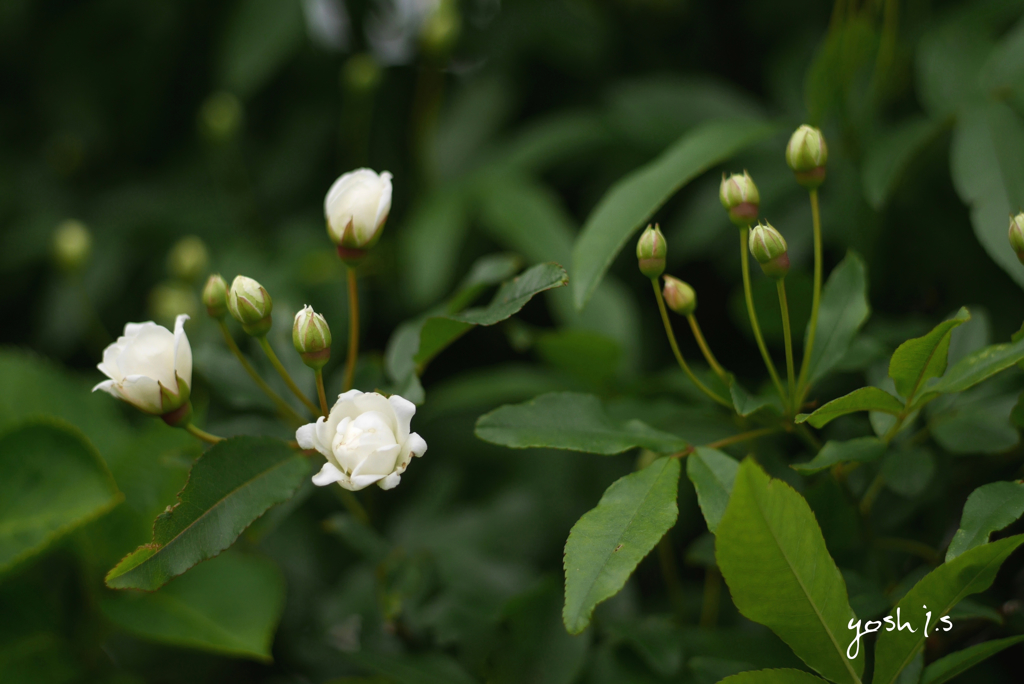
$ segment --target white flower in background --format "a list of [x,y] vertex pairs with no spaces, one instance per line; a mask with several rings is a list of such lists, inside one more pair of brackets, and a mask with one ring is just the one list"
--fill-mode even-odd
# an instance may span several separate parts
[[378,393],[364,393],[358,390],[352,390],[339,396],[328,417],[320,417],[316,422],[300,427],[295,434],[300,448],[318,450],[328,461],[313,479],[314,485],[323,486],[336,482],[345,489],[356,491],[375,483],[385,490],[396,487],[413,456],[422,456],[428,448],[425,442],[417,433],[410,433],[411,420],[416,410],[414,404],[396,394],[388,398]]
[[334,242],[341,248],[363,250],[372,247],[379,238],[391,207],[392,193],[392,175],[386,171],[379,174],[370,169],[363,168],[344,174],[333,183],[325,198],[324,210],[329,234]]
[[383,64],[388,65],[409,63],[415,55],[417,42],[422,26],[431,14],[436,12],[441,0],[375,0],[365,22],[365,32],[374,56]]
[[92,391],[102,390],[133,405],[144,412],[156,415],[165,415],[188,403],[192,378],[192,354],[189,342],[184,330],[184,322],[190,317],[183,314],[176,317],[174,332],[153,322],[125,324],[124,334],[104,350],[103,359],[98,367],[109,379],[96,385]]

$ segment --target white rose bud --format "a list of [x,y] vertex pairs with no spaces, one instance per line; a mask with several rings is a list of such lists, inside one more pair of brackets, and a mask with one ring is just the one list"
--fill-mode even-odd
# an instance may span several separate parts
[[356,491],[375,483],[384,490],[396,487],[413,456],[422,456],[428,448],[425,442],[417,433],[410,432],[411,420],[416,410],[414,404],[396,394],[387,399],[381,394],[351,390],[340,396],[327,417],[301,427],[296,431],[296,440],[302,449],[315,449],[327,458],[327,462],[312,481],[316,486],[325,486],[336,482],[345,489]]
[[388,172],[377,173],[370,169],[363,168],[344,174],[335,181],[325,197],[324,209],[328,232],[333,242],[337,245],[339,255],[348,265],[356,265],[365,255],[366,251],[375,245],[379,238],[391,208],[392,190],[392,175]]
[[104,350],[103,359],[98,367],[109,379],[97,384],[92,391],[103,390],[147,413],[162,416],[168,424],[176,425],[188,419],[190,412],[189,400],[192,377],[192,354],[189,342],[184,330],[184,323],[189,317],[183,314],[176,317],[174,332],[152,322],[126,324],[123,335]]
[[240,275],[235,277],[227,295],[227,307],[230,314],[240,323],[247,334],[258,337],[265,336],[272,326],[272,315],[273,302],[267,290],[254,279]]

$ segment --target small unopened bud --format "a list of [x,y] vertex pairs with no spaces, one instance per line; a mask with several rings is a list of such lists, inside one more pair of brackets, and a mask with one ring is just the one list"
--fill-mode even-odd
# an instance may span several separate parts
[[643,231],[638,241],[636,251],[640,271],[649,278],[655,279],[661,275],[665,270],[667,251],[667,244],[658,224],[650,225]]
[[1011,247],[1023,265],[1024,263],[1024,211],[1015,216],[1011,216],[1009,227],[1009,240]]
[[671,276],[667,275],[663,277],[664,281],[663,296],[667,306],[673,311],[684,316],[689,316],[694,313],[697,304],[695,292],[691,286],[685,282]]
[[91,234],[84,224],[76,220],[68,219],[58,225],[52,237],[52,256],[58,267],[67,272],[72,272],[81,268],[88,260],[91,252],[92,240]]
[[203,241],[195,236],[186,236],[177,242],[172,248],[168,255],[168,271],[174,277],[187,282],[195,282],[206,273],[209,259],[207,250]]
[[212,274],[208,279],[204,287],[202,294],[202,300],[207,310],[208,315],[218,320],[223,318],[227,312],[227,286],[226,282],[220,274]]
[[770,278],[777,279],[784,277],[788,272],[790,267],[786,240],[771,224],[759,224],[751,229],[749,240],[749,248],[751,253],[761,266],[764,273]]
[[382,69],[371,53],[359,53],[348,58],[342,67],[341,74],[342,85],[347,92],[357,96],[362,96],[374,92],[381,81]]
[[825,168],[828,154],[826,142],[820,130],[805,124],[799,127],[792,135],[786,149],[786,157],[787,163],[794,172],[798,183],[809,189],[814,189],[821,185],[825,178]]
[[204,101],[199,112],[198,119],[199,128],[203,135],[212,142],[219,143],[227,141],[234,137],[242,125],[244,114],[243,106],[239,98],[230,92],[220,91],[212,94]]
[[329,327],[324,317],[314,311],[312,307],[307,305],[295,315],[292,334],[293,343],[296,350],[300,355],[305,365],[315,370],[320,370],[326,365],[330,357],[330,347],[332,339]]
[[731,221],[739,227],[743,228],[752,224],[757,217],[759,208],[759,195],[756,185],[745,170],[743,174],[733,174],[727,177],[723,174],[720,190],[720,201],[727,210]]
[[231,286],[227,299],[228,310],[231,314],[242,326],[246,333],[256,337],[265,336],[272,326],[272,300],[266,289],[253,279],[243,276],[236,276]]

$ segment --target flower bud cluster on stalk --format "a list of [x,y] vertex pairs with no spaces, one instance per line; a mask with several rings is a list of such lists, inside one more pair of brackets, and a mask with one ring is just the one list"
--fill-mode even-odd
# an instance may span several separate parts
[[[266,336],[273,326],[273,301],[268,290],[255,279],[241,274],[235,277],[230,286],[220,274],[208,275],[201,292],[202,306],[221,329],[226,344],[259,388],[273,400],[282,417],[297,426],[295,447],[324,455],[327,462],[312,481],[319,486],[336,483],[353,492],[375,483],[383,489],[395,488],[413,457],[422,456],[427,448],[425,441],[409,428],[416,406],[399,396],[350,389],[358,339],[358,301],[354,269],[380,238],[391,207],[391,173],[359,169],[340,176],[325,194],[324,211],[329,235],[349,273],[350,348],[346,369],[346,384],[332,409],[326,401],[322,370],[330,362],[332,337],[326,318],[307,305],[294,315],[291,340],[303,363],[315,372],[320,407],[308,399],[278,358]],[[154,322],[126,324],[123,335],[105,350],[99,368],[108,378],[95,386],[148,414],[160,417],[169,425],[186,429],[198,438],[213,444],[223,439],[199,429],[192,422],[192,351],[183,326],[190,317],[183,312],[175,318],[173,332]],[[309,423],[262,378],[235,342],[227,326],[227,314],[257,341],[284,382],[317,420]],[[205,274],[209,258],[201,239],[188,236],[177,243],[168,256],[168,270],[177,281],[195,283]],[[78,222],[65,222],[54,234],[54,260],[68,271],[80,268],[89,255],[89,232]]]

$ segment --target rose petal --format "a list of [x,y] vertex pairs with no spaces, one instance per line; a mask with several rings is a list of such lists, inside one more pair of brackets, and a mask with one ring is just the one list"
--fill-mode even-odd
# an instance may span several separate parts
[[401,475],[396,472],[377,482],[379,487],[384,490],[389,490],[394,488],[400,483]]
[[405,448],[407,452],[411,452],[414,456],[419,457],[424,455],[427,450],[427,445],[424,439],[416,433],[411,433],[405,443]]
[[190,317],[186,314],[181,314],[176,317],[174,332],[174,371],[191,389],[193,364],[191,347],[184,329],[184,324]]
[[159,382],[155,379],[141,375],[133,375],[125,378],[119,387],[121,398],[143,411],[152,414],[159,415],[163,413],[160,386]]
[[393,409],[396,417],[396,440],[401,443],[407,439],[410,433],[411,427],[411,421],[416,411],[416,405],[399,395],[393,395],[387,399]]
[[342,483],[348,480],[348,476],[330,463],[325,463],[317,474],[312,477],[313,484],[320,487],[329,485],[337,482]]
[[385,477],[394,471],[396,462],[401,450],[400,445],[394,445],[379,448],[369,453],[358,465],[353,471],[352,477],[354,481],[360,476],[375,476],[379,479]]

